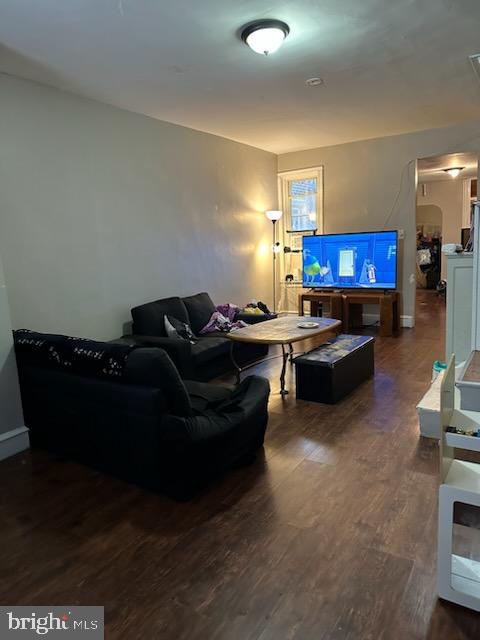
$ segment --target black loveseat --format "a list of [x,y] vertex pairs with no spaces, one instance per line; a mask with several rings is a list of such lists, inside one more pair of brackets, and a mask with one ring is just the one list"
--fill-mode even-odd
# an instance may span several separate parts
[[[122,336],[122,340],[128,343],[152,347],[156,346],[165,349],[174,362],[183,378],[197,380],[209,380],[233,369],[230,354],[231,342],[221,331],[200,336],[200,331],[205,327],[216,308],[208,293],[204,292],[186,298],[172,297],[162,299],[138,306],[131,310],[133,321],[133,335]],[[265,357],[268,352],[268,346],[248,343],[234,343],[234,359],[239,365]],[[166,315],[189,324],[197,338],[194,345],[183,339],[169,338],[165,330],[164,319]],[[272,319],[275,315],[257,315],[242,313],[235,317],[249,323]]]
[[33,446],[38,446],[136,484],[161,491],[179,500],[188,499],[213,479],[235,465],[251,460],[257,450],[262,447],[268,418],[267,409],[269,386],[267,379],[255,376],[248,377],[233,391],[229,388],[197,382],[183,382],[167,353],[163,350],[100,342],[21,330],[14,333],[24,415]]

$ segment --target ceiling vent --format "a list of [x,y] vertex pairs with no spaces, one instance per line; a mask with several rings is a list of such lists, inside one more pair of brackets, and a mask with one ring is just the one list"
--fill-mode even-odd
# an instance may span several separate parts
[[470,61],[472,65],[474,71],[479,82],[480,82],[480,53],[469,56]]
[[305,80],[305,84],[310,87],[323,85],[324,83],[323,79],[318,77],[315,77]]

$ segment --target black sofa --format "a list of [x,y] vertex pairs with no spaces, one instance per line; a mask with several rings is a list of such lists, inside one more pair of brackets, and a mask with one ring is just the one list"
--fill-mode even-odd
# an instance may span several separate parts
[[169,356],[162,350],[99,342],[21,330],[14,333],[22,399],[26,425],[30,430],[31,446],[38,446],[139,485],[163,492],[179,500],[189,499],[200,489],[231,467],[250,460],[263,444],[268,417],[267,408],[269,385],[265,378],[249,376],[235,389],[202,383],[182,381]]
[[[216,308],[208,293],[203,292],[186,298],[172,297],[162,299],[138,306],[131,310],[133,321],[133,334],[123,336],[121,340],[129,343],[165,349],[174,362],[183,378],[202,381],[209,380],[233,369],[230,355],[231,343],[221,331],[200,336],[200,332],[210,319]],[[167,336],[164,325],[165,314],[190,325],[197,338],[196,343],[192,344],[186,340],[171,338]],[[268,354],[268,345],[234,343],[234,360],[241,365],[261,358]],[[275,314],[257,315],[241,313],[236,316],[235,320],[243,320],[249,324],[274,318]]]

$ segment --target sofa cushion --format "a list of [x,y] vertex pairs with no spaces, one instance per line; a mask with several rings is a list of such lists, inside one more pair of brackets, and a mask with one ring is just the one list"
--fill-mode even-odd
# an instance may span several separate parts
[[196,412],[200,413],[213,408],[218,404],[228,399],[231,395],[233,390],[227,387],[194,381],[185,381],[184,383],[187,390],[192,407]]
[[136,307],[131,310],[133,321],[133,334],[167,337],[165,329],[164,318],[165,315],[174,317],[181,322],[188,323],[189,321],[187,310],[182,300],[178,297],[171,297],[162,299]]
[[166,400],[167,410],[171,415],[182,416],[192,416],[192,408],[187,390],[174,364],[166,352],[160,348],[137,348],[128,358],[125,370],[125,379],[131,384],[160,389]]
[[[183,298],[183,302],[187,310],[193,332],[198,335],[202,329],[206,326],[210,319],[212,314],[216,310],[215,306],[208,293],[203,292],[195,295]],[[181,320],[183,318],[177,318]]]
[[196,344],[192,345],[192,354],[195,366],[199,366],[211,361],[218,357],[228,355],[230,348],[230,342],[227,338],[217,337],[202,337],[197,340]]

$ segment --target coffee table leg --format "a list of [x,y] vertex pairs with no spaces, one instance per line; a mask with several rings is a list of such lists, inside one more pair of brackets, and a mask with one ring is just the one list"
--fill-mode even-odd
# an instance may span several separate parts
[[282,344],[282,368],[280,378],[281,389],[279,393],[283,396],[288,394],[288,390],[285,389],[285,376],[286,366],[289,356],[289,352],[285,350],[285,346],[286,345]]
[[289,350],[289,357],[290,363],[293,363],[293,352],[294,352],[292,343],[290,343],[288,344]]
[[236,385],[240,385],[240,375],[242,370],[237,363],[234,357],[234,341],[231,341],[230,348],[230,355],[231,361],[235,369],[236,373]]

